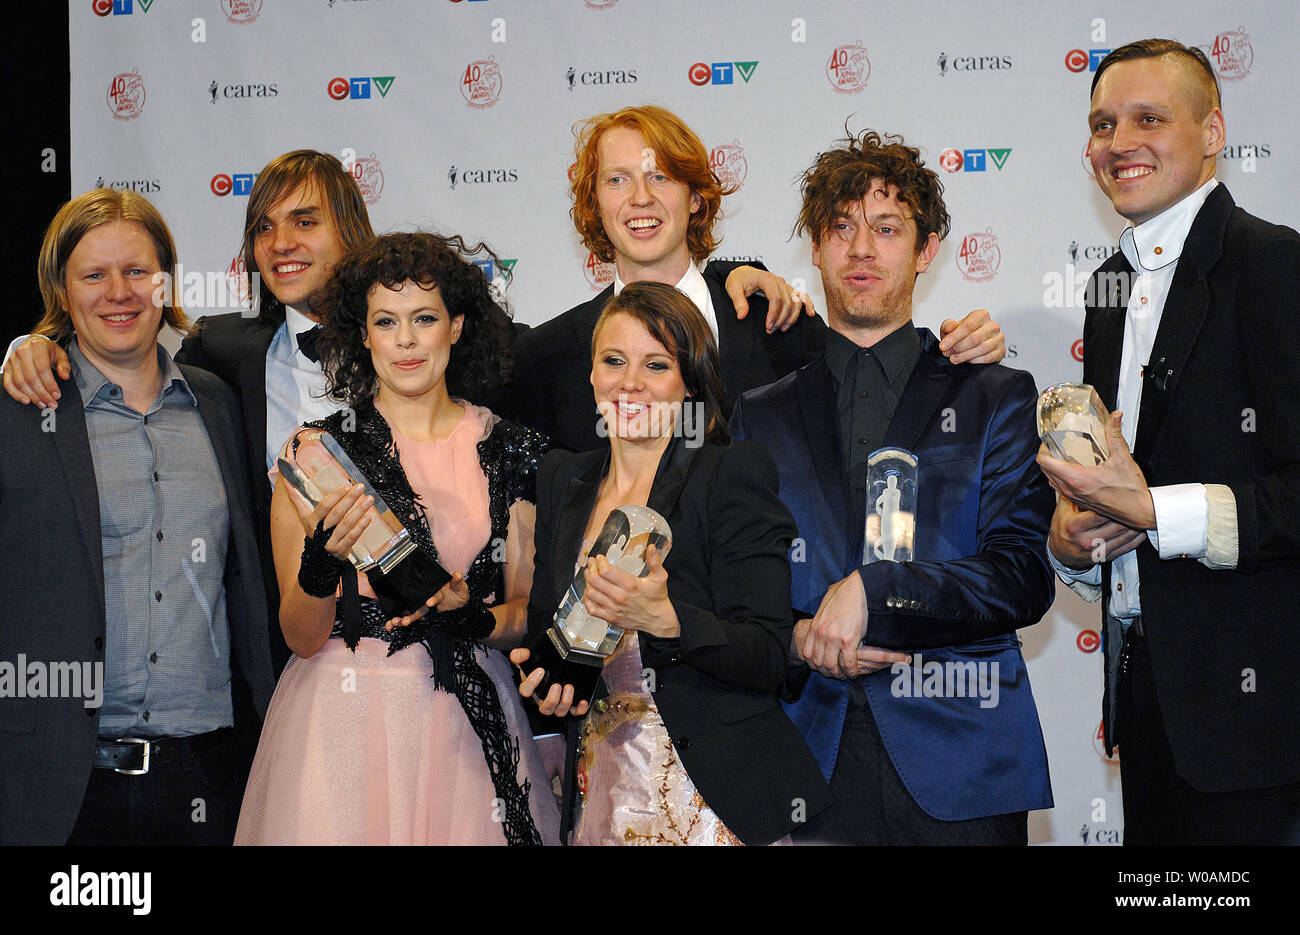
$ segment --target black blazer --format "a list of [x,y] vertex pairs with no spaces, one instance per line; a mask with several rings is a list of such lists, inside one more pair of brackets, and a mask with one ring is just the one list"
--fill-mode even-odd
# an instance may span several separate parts
[[[1300,604],[1300,414],[1295,387],[1300,370],[1291,341],[1300,307],[1300,233],[1264,222],[1238,208],[1221,184],[1207,198],[1190,229],[1168,295],[1148,367],[1151,376],[1143,387],[1134,456],[1149,484],[1212,483],[1229,485],[1235,495],[1240,556],[1236,570],[1211,570],[1193,559],[1162,560],[1148,542],[1138,549],[1142,615],[1163,717],[1178,775],[1199,791],[1208,793],[1267,787],[1300,781],[1300,694],[1294,688],[1300,657],[1295,625]],[[1119,252],[1096,271],[1084,329],[1084,377],[1110,409],[1116,402],[1127,296],[1119,294],[1112,274],[1131,271]],[[1121,635],[1116,625],[1107,632],[1105,719],[1108,747],[1113,743],[1114,687]],[[1110,565],[1105,565],[1103,593],[1108,600]]]
[[[675,639],[641,638],[642,660],[655,673],[653,697],[685,768],[704,799],[729,829],[747,844],[768,844],[830,805],[830,794],[806,745],[778,702],[793,626],[789,603],[790,571],[786,552],[795,533],[794,521],[777,496],[776,469],[764,449],[753,443],[691,449],[679,439],[664,453],[647,505],[665,515],[674,539],[665,563],[671,598],[682,628]],[[539,470],[535,570],[529,607],[530,638],[548,627],[573,575],[581,540],[610,458],[607,450],[578,454],[550,451]],[[565,783],[572,790],[571,769]]]
[[[572,451],[603,450],[608,443],[596,434],[596,409],[590,381],[592,336],[598,316],[613,292],[612,285],[596,296],[518,337],[516,353],[512,415],[522,423],[548,434],[554,446]],[[736,318],[734,306],[724,288],[727,275],[740,264],[712,261],[703,270],[718,321],[722,376],[729,406],[744,391],[773,382],[820,356],[824,348],[826,327],[821,318],[803,317],[787,331],[765,334],[767,299],[757,295],[750,298],[750,312],[743,321]]]
[[[74,381],[62,381],[62,400],[51,431],[39,407],[21,405],[2,393],[0,400],[0,539],[15,549],[0,568],[0,659],[14,664],[21,653],[30,661],[103,662],[106,629],[99,501],[82,400]],[[98,709],[86,709],[81,698],[0,698],[0,843],[65,843],[75,823],[90,777],[98,724]],[[231,532],[224,577],[232,659],[232,695],[238,727],[255,735],[274,688],[264,593],[247,487],[240,421],[233,392],[211,373],[184,365],[180,368],[194,393],[217,458],[229,503]]]

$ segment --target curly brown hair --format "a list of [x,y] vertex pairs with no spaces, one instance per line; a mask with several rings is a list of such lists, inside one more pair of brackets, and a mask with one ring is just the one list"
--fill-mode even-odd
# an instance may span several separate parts
[[714,222],[720,217],[722,197],[735,191],[734,187],[724,186],[710,167],[708,153],[698,136],[679,117],[662,107],[645,105],[594,116],[574,128],[576,165],[571,177],[570,190],[573,202],[570,214],[585,246],[603,263],[615,260],[614,247],[604,229],[598,209],[596,191],[599,169],[598,146],[601,136],[609,130],[622,127],[638,131],[653,152],[657,167],[677,182],[685,184],[701,201],[700,208],[691,215],[688,225],[687,245],[693,260],[698,263],[708,259],[721,240],[713,235]]
[[861,202],[876,181],[898,190],[897,198],[912,210],[917,229],[916,244],[919,253],[933,232],[942,240],[950,229],[950,218],[943,200],[943,186],[936,173],[925,166],[918,148],[906,145],[902,137],[866,130],[855,137],[846,129],[846,137],[837,141],[833,148],[820,154],[801,179],[802,206],[794,227],[796,237],[807,233],[817,245],[847,204]]
[[482,402],[507,381],[513,366],[513,325],[507,312],[497,303],[482,271],[469,258],[499,259],[482,241],[469,247],[459,235],[446,236],[425,232],[384,234],[348,253],[336,267],[321,296],[319,312],[323,326],[318,348],[332,398],[351,405],[370,399],[377,391],[377,377],[369,350],[363,344],[367,332],[368,296],[375,285],[396,289],[409,280],[427,288],[435,288],[451,317],[463,316],[461,338],[452,346],[446,374],[448,392],[474,402]]

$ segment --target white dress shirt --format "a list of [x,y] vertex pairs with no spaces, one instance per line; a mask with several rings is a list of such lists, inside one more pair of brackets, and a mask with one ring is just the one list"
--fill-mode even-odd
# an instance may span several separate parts
[[[1144,380],[1141,372],[1148,364],[1185,239],[1206,198],[1218,183],[1213,178],[1195,192],[1149,221],[1125,229],[1120,238],[1120,249],[1134,272],[1127,305],[1116,408],[1124,413],[1122,434],[1131,451],[1135,441]],[[1150,488],[1157,526],[1146,534],[1162,559],[1192,557],[1213,568],[1232,568],[1237,560],[1235,501],[1228,487],[1220,485],[1184,484]],[[1126,621],[1141,615],[1137,553],[1135,549],[1112,562],[1109,612]],[[1067,568],[1048,552],[1060,577],[1083,597],[1093,601],[1100,597],[1101,565],[1080,571]]]
[[[719,333],[716,314],[708,287],[701,272],[694,264],[690,264],[682,279],[676,284],[676,288],[687,296],[699,310],[705,319],[715,339],[715,343],[719,341]],[[614,283],[614,294],[618,295],[625,286],[616,269]]]
[[309,360],[298,346],[298,335],[315,327],[316,323],[293,308],[286,306],[286,319],[276,331],[266,353],[265,382],[267,403],[266,438],[267,470],[273,468],[285,440],[301,424],[322,419],[339,409],[342,405],[326,397],[326,380],[320,363]]

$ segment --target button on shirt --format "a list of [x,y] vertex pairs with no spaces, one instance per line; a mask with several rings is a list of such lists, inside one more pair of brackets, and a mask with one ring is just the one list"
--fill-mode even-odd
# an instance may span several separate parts
[[229,537],[229,514],[224,482],[196,400],[180,371],[160,346],[158,352],[163,385],[144,415],[124,404],[122,388],[108,380],[82,353],[75,339],[68,348],[72,373],[83,403],[99,501],[106,609],[105,690],[98,733],[104,738],[190,736],[232,725],[230,647],[223,580]]
[[[716,342],[720,339],[716,313],[707,284],[700,270],[691,264],[682,278],[676,285],[677,289],[685,294],[703,315]],[[620,294],[625,286],[616,270],[614,284],[614,295]]]
[[[1148,364],[1184,242],[1199,210],[1217,182],[1212,179],[1187,198],[1143,224],[1125,229],[1120,239],[1120,249],[1134,272],[1127,305],[1116,408],[1124,413],[1122,433],[1131,450],[1135,441],[1144,380],[1141,372]],[[1195,558],[1206,557],[1209,511],[1205,484],[1184,484],[1150,488],[1158,527],[1146,534],[1163,559],[1185,556]],[[1141,614],[1137,553],[1133,550],[1112,562],[1109,613],[1123,620],[1132,620]],[[1059,574],[1067,583],[1100,586],[1101,566],[1074,572],[1048,553]]]
[[909,322],[868,347],[861,347],[840,333],[832,331],[827,334],[825,356],[837,389],[837,407],[839,439],[856,518],[865,520],[867,460],[872,453],[880,448],[920,354],[921,342],[915,327]]
[[286,439],[302,424],[323,419],[340,408],[340,404],[326,397],[326,379],[320,363],[309,360],[298,346],[298,335],[315,327],[316,323],[293,308],[286,307],[286,320],[277,330],[267,351],[265,365],[265,380],[267,403],[266,461],[268,471],[272,469]]

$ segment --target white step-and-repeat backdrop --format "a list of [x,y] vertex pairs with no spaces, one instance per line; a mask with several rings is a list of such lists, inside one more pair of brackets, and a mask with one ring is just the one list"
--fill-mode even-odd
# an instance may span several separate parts
[[[238,290],[224,289],[239,249],[246,196],[259,167],[285,150],[311,148],[335,153],[355,170],[377,230],[427,228],[488,241],[512,274],[507,297],[518,320],[536,324],[595,294],[613,275],[583,249],[568,218],[567,179],[576,120],[631,104],[656,103],[674,110],[699,132],[722,179],[741,187],[724,204],[720,257],[758,259],[823,299],[807,243],[790,239],[800,172],[848,126],[897,132],[922,148],[943,179],[954,228],[934,266],[919,282],[916,320],[931,328],[974,307],[988,307],[1007,333],[1009,365],[1031,371],[1040,386],[1080,377],[1082,308],[1076,284],[1114,249],[1122,225],[1091,179],[1085,156],[1089,78],[1105,51],[1137,38],[1161,35],[1205,48],[1220,75],[1229,139],[1217,175],[1247,211],[1300,227],[1295,179],[1298,126],[1294,71],[1300,4],[1177,0],[1071,3],[799,0],[70,0],[72,193],[103,185],[132,188],[154,200],[173,228],[188,277],[184,304],[192,315],[238,309]],[[1102,754],[1099,732],[1101,677],[1097,610],[1062,588],[1051,614],[1022,634],[1048,747],[1057,807],[1031,816],[1031,842],[1097,845],[1123,840],[1118,768]]]

